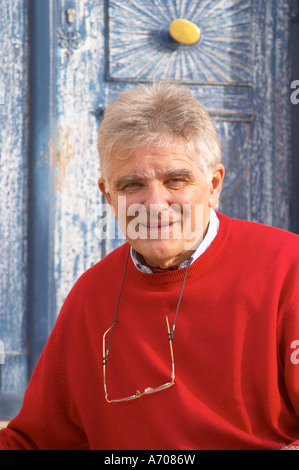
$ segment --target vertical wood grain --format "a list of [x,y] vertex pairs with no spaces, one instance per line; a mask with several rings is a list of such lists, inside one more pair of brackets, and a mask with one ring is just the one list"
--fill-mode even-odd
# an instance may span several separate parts
[[6,394],[21,395],[27,382],[26,318],[26,279],[27,245],[26,241],[27,225],[27,202],[26,198],[27,170],[26,140],[27,104],[27,44],[26,21],[26,2],[22,0],[3,0],[0,4],[0,84],[4,88],[0,105],[0,257],[0,338],[5,348],[5,364],[1,365],[0,406],[1,412],[1,397]]
[[[54,137],[56,147],[55,160],[55,267],[54,271],[58,312],[72,284],[84,271],[101,258],[103,241],[96,230],[100,214],[99,209],[101,198],[97,185],[97,180],[100,176],[97,148],[97,135],[99,124],[95,111],[106,106],[106,88],[103,80],[104,70],[104,13],[103,2],[81,1],[73,2],[76,20],[73,27],[79,36],[80,47],[76,49],[68,56],[64,47],[58,46],[57,75],[57,102],[58,120]],[[66,24],[64,14],[68,2],[60,1],[61,12],[59,28],[64,30],[70,26]]]

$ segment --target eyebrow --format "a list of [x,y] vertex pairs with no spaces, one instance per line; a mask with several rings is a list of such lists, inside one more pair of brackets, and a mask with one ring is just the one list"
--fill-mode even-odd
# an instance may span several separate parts
[[190,170],[182,168],[180,169],[175,168],[168,170],[159,170],[155,171],[151,169],[146,170],[142,172],[133,173],[128,175],[125,175],[117,179],[114,183],[114,187],[118,190],[122,188],[125,184],[129,184],[133,182],[139,182],[149,180],[155,177],[162,178],[172,178],[183,177],[189,181],[191,181],[195,179],[193,174]]

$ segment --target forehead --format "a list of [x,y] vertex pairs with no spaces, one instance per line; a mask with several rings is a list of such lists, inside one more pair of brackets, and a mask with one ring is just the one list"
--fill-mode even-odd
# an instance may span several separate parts
[[189,151],[188,151],[186,143],[179,141],[174,141],[166,145],[151,144],[138,147],[129,150],[124,148],[119,147],[112,152],[110,159],[111,176],[115,176],[115,174],[123,171],[142,172],[147,171],[153,175],[153,172],[158,172],[162,173],[168,170],[172,170],[185,167],[189,169],[195,166],[196,160],[193,154]]

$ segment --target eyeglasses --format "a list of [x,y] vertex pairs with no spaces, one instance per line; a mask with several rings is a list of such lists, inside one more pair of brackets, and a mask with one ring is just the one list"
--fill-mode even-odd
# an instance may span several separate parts
[[[166,315],[166,319],[170,349],[172,368],[171,377],[171,381],[164,384],[160,386],[153,388],[148,386],[142,393],[138,389],[135,394],[125,398],[117,399],[109,399],[107,390],[106,377],[106,367],[109,351],[112,334],[117,323],[116,319],[120,301],[122,291],[129,258],[130,251],[129,249],[126,261],[121,285],[119,294],[113,323],[110,328],[106,330],[103,336],[103,358],[102,356],[103,374],[104,390],[105,398],[108,403],[130,401],[142,397],[142,396],[162,391],[167,389],[173,386],[175,382],[174,360],[173,347],[172,343],[174,335],[175,324],[183,291],[184,286],[187,276],[188,269],[191,262],[191,257],[189,260],[186,267],[183,281],[173,322],[171,330],[169,325],[168,316],[170,312]],[[108,343],[106,349],[106,335],[110,332]]]
[[[175,382],[175,377],[174,358],[172,340],[169,336],[170,353],[171,357],[171,365],[172,363],[171,372],[171,381],[154,388],[152,387],[148,387],[141,393],[138,389],[135,394],[125,398],[117,399],[109,399],[108,394],[106,380],[106,362],[107,361],[103,360],[103,372],[104,388],[105,398],[108,403],[117,402],[121,402],[133,400],[141,397],[145,395],[154,393],[162,391],[167,389],[173,386]],[[103,336],[103,358],[106,351],[106,336],[112,328],[113,324],[108,330],[106,330]],[[168,337],[170,334],[170,330],[168,318],[168,313],[166,316],[167,329],[168,331]]]

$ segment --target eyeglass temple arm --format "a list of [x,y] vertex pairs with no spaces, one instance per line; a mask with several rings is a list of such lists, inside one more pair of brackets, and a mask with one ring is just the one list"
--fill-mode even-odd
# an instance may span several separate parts
[[171,341],[173,340],[174,336],[174,328],[171,329],[173,330],[168,333],[168,340]]
[[[186,279],[189,266],[191,262],[191,258],[190,258],[186,267],[183,281],[180,293],[178,302],[174,319],[171,331],[169,331],[168,336],[169,341],[172,341],[174,337],[175,324],[179,308],[182,296],[184,286]],[[168,320],[167,321],[168,323]]]
[[105,354],[102,359],[102,365],[106,365],[111,339],[115,324],[117,323],[116,319],[118,311],[121,296],[126,273],[127,269],[128,262],[130,254],[130,249],[129,247],[128,253],[126,259],[123,275],[119,294],[116,307],[113,323],[111,328],[108,329],[106,333],[110,330],[112,330],[111,331],[106,351],[104,350],[104,354]]

